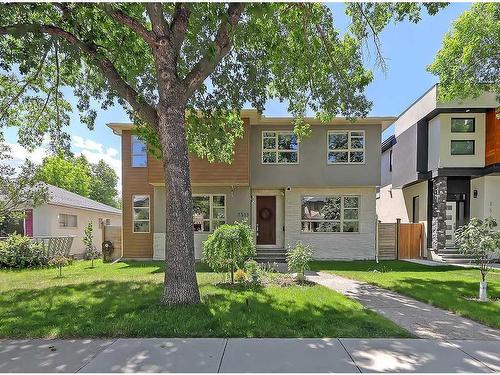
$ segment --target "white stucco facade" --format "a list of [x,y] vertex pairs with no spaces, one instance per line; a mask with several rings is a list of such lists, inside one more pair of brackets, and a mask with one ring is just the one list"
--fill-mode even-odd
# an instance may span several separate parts
[[[428,170],[435,170],[439,168],[454,167],[485,167],[485,113],[444,113],[438,115],[429,121],[429,149]],[[474,141],[475,146],[474,155],[451,155],[451,140],[470,140]],[[451,132],[451,118],[473,118],[475,121],[475,131],[470,133],[460,132]]]
[[[85,227],[91,220],[94,230],[94,245],[97,249],[101,249],[103,239],[102,222],[109,218],[110,225],[121,225],[121,214],[112,213],[72,207],[49,204],[43,204],[33,210],[33,237],[48,236],[74,236],[70,254],[72,255],[79,256],[83,254],[85,250],[82,241]],[[77,215],[77,223],[76,227],[61,227],[59,223],[59,214]]]

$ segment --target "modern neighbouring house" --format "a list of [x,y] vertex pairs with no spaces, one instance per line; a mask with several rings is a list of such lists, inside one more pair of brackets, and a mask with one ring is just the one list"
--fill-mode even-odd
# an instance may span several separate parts
[[85,226],[92,220],[94,231],[94,245],[100,250],[103,238],[102,231],[104,225],[121,225],[121,210],[95,201],[52,185],[47,185],[49,196],[47,203],[35,208],[26,210],[25,218],[19,221],[6,223],[2,235],[15,232],[34,238],[69,236],[73,237],[70,254],[79,257],[85,252],[82,241]]
[[[312,134],[298,143],[292,131],[292,118],[269,118],[259,115],[256,110],[243,110],[241,114],[245,129],[244,136],[236,142],[232,164],[210,163],[206,160],[190,155],[190,167],[194,205],[193,224],[195,235],[195,257],[201,259],[203,242],[219,224],[248,220],[254,229],[259,258],[278,259],[284,257],[284,249],[300,240],[311,245],[316,259],[373,259],[375,254],[375,233],[376,221],[375,198],[376,188],[380,183],[380,147],[381,131],[395,119],[384,117],[363,118],[353,122],[343,119],[335,119],[326,125],[313,119],[306,119],[312,125]],[[147,146],[133,134],[133,124],[112,123],[108,126],[121,136],[122,146],[123,258],[164,259],[165,249],[165,198],[164,177],[161,162],[147,152]]]
[[423,223],[427,258],[442,260],[452,260],[458,257],[455,247],[455,230],[473,217],[482,218],[493,217],[500,222],[500,122],[496,115],[497,101],[494,93],[483,93],[479,98],[456,102],[439,102],[438,97],[439,85],[435,85],[399,116],[395,123],[395,134],[383,142],[381,164],[381,185],[380,194],[377,200],[377,215],[382,222],[394,222],[399,217],[403,222]]

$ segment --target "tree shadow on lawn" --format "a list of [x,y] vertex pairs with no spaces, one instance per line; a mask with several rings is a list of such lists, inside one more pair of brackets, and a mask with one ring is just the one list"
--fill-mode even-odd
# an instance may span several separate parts
[[21,289],[6,291],[0,297],[0,337],[408,337],[408,333],[386,320],[369,311],[363,309],[356,303],[342,297],[338,299],[327,299],[325,293],[333,293],[320,287],[312,288],[314,302],[307,301],[307,297],[291,288],[284,288],[283,295],[276,295],[276,291],[262,290],[251,290],[229,291],[213,286],[202,288],[203,303],[199,305],[169,307],[158,305],[163,284],[147,282],[118,282],[105,280],[99,282],[75,284],[30,290]]
[[479,292],[479,284],[480,278],[478,274],[477,282],[458,280],[446,280],[426,279],[414,277],[402,278],[390,289],[401,294],[406,295],[435,306],[450,310],[472,319],[486,324],[495,328],[500,328],[500,300],[500,282],[488,283],[488,295],[491,301],[485,303],[477,301],[464,299],[464,297],[477,297]]
[[411,262],[401,261],[381,261],[377,263],[374,261],[365,261],[361,260],[359,261],[314,261],[310,263],[311,270],[316,271],[359,271],[364,272],[377,270],[382,273],[389,272],[421,272],[444,271],[450,271],[464,269],[459,267],[449,265],[429,266]]
[[[165,273],[165,261],[140,261],[128,260],[126,261],[121,261],[117,264],[120,264],[119,269],[144,268],[148,268],[154,267],[156,268],[149,273],[155,274],[158,273]],[[196,272],[213,272],[206,263],[200,262],[196,262]]]

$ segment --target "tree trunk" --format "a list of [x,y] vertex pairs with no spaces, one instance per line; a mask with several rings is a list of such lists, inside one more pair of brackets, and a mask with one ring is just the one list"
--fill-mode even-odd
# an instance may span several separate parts
[[188,152],[185,128],[185,105],[169,101],[169,103],[160,103],[158,110],[158,136],[161,144],[163,155],[163,166],[165,174],[166,206],[166,240],[165,257],[166,265],[164,287],[164,292],[160,303],[169,305],[188,304],[195,304],[200,303],[200,298],[196,276],[194,252],[194,241],[192,215],[192,199]]

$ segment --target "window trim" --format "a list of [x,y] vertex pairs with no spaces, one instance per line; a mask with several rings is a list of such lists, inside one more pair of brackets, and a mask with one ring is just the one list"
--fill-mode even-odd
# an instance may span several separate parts
[[[299,152],[300,146],[297,141],[297,150],[281,150],[277,148],[278,140],[278,134],[289,134],[294,135],[293,130],[261,130],[261,165],[298,165],[300,160],[299,157],[300,157]],[[278,152],[296,153],[297,157],[297,162],[278,162]],[[264,137],[264,133],[275,133],[275,140],[276,140],[274,149],[268,149],[264,150],[264,138],[272,138],[270,137]],[[272,163],[264,162],[264,152],[276,152],[276,162]]]
[[[450,121],[450,133],[457,134],[471,134],[476,132],[476,127],[475,118],[473,117],[452,117]],[[453,120],[472,120],[472,124],[473,130],[471,131],[464,131],[466,132],[458,131],[454,131],[452,126],[453,122]]]
[[[147,144],[143,141],[136,135],[132,134],[131,137],[131,156],[130,163],[132,168],[147,168],[148,166],[148,159]],[[146,146],[146,150],[144,154],[140,153],[141,154],[134,153],[134,140],[139,141],[145,145]],[[144,155],[145,157],[145,165],[134,165],[134,156],[141,156]]]
[[[475,139],[453,139],[451,140],[450,141],[450,155],[453,156],[466,156],[468,157],[477,155],[476,154]],[[472,142],[472,153],[470,154],[460,154],[453,153],[453,148],[452,146],[454,142]]]
[[[131,211],[132,219],[132,233],[141,234],[147,234],[151,233],[151,196],[148,194],[133,194],[132,197],[132,213]],[[134,217],[134,209],[137,208],[147,208],[148,210],[148,218],[147,220],[143,219],[136,220]],[[134,204],[134,198],[136,197],[148,197],[149,206],[145,207],[136,207]],[[137,222],[145,222],[147,221],[149,223],[148,227],[148,231],[135,231],[135,227],[134,223]]]
[[[194,231],[194,234],[209,234],[214,232],[213,223],[215,221],[221,221],[223,220],[213,218],[213,207],[214,209],[213,200],[213,196],[224,196],[224,223],[227,223],[227,198],[226,194],[210,193],[197,193],[192,195],[192,197],[209,197],[209,219],[203,219],[203,221],[209,221],[209,225],[210,229],[209,231]],[[221,208],[221,206],[215,206],[215,208]]]
[[[365,130],[328,130],[326,140],[326,160],[328,165],[361,165],[366,164],[366,134]],[[346,134],[347,132],[348,138],[348,149],[330,149],[329,144],[329,140],[330,134]],[[363,149],[351,149],[351,133],[353,132],[363,133]],[[329,159],[329,152],[347,152],[348,156],[347,162],[331,162]],[[350,152],[359,152],[363,151],[363,162],[350,162]],[[354,137],[359,137],[358,135]]]
[[[62,212],[61,211],[58,215],[58,218],[59,228],[64,229],[77,229],[78,227],[78,216],[77,214],[73,214]],[[76,225],[74,226],[61,226],[61,221],[60,215],[73,216],[76,218]]]
[[[316,195],[310,194],[308,195],[301,195],[300,200],[299,214],[299,218],[300,232],[303,234],[343,234],[347,233],[352,234],[361,234],[361,195],[357,194],[344,194]],[[341,205],[340,220],[306,220],[302,219],[302,210],[303,200],[305,197],[324,198],[330,198],[341,197]],[[339,222],[340,226],[340,232],[322,232],[304,231],[302,228],[302,222]],[[356,220],[350,219],[344,220],[344,197],[354,197],[358,198],[358,219]],[[358,222],[358,232],[344,232],[344,222]]]

